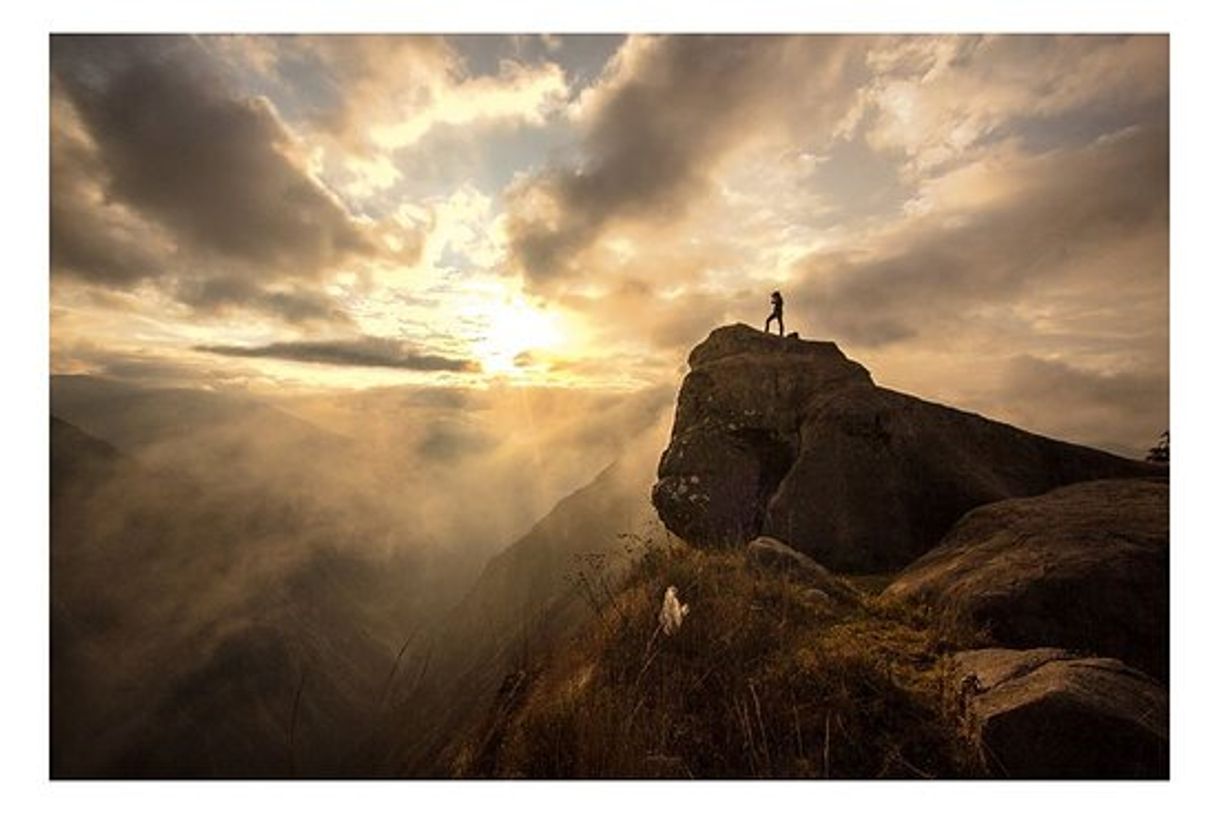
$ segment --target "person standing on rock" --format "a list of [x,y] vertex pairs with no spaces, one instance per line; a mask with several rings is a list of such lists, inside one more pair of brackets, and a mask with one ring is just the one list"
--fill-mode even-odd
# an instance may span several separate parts
[[777,319],[778,325],[779,337],[786,335],[783,320],[783,299],[781,295],[778,291],[773,291],[770,298],[772,305],[772,312],[767,318],[765,324],[765,333],[770,333],[770,322]]

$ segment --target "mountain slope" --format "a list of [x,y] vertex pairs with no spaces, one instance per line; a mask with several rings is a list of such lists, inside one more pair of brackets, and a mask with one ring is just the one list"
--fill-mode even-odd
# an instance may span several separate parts
[[[366,540],[386,538],[376,516],[359,520],[319,503],[303,504],[274,484],[246,480],[219,491],[185,472],[132,459],[68,423],[54,419],[51,434],[51,768],[53,776],[253,776],[338,773],[368,726],[397,645],[420,611],[420,581],[430,577],[423,552],[379,551]],[[297,716],[294,754],[287,751],[294,695],[304,674],[306,682]]]
[[[564,641],[579,625],[600,611],[612,597],[618,579],[637,552],[630,541],[638,535],[656,532],[657,525],[646,495],[655,448],[644,442],[626,457],[601,472],[591,483],[562,500],[522,538],[489,561],[471,590],[440,625],[415,647],[415,662],[425,670],[425,679],[397,692],[384,739],[369,746],[372,751],[387,750],[384,770],[391,775],[446,775],[460,734],[484,715],[505,678]],[[409,666],[401,671],[407,675],[419,666]]]

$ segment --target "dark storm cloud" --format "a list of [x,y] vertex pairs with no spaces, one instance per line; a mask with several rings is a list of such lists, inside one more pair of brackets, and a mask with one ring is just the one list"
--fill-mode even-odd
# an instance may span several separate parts
[[197,249],[223,257],[250,262],[268,274],[310,274],[326,268],[350,253],[371,252],[371,245],[339,205],[284,154],[293,141],[265,100],[241,98],[228,93],[189,39],[55,37],[52,42],[52,71],[79,113],[99,151],[99,158],[109,176],[108,193],[162,224]]
[[[1166,127],[1150,126],[1099,141],[1081,150],[1065,150],[1028,160],[1018,174],[1019,190],[1000,202],[960,213],[922,219],[917,226],[890,237],[874,259],[814,255],[805,262],[806,275],[794,292],[793,301],[803,300],[827,333],[863,346],[878,347],[909,339],[927,330],[942,330],[944,323],[968,318],[973,308],[1010,303],[1035,292],[1039,285],[1057,281],[1076,264],[1123,239],[1149,235],[1164,238],[1162,267],[1166,267],[1168,147]],[[1101,299],[1132,277],[1142,277],[1156,269],[1132,268],[1118,258],[1083,282],[1094,287]]]
[[202,279],[190,279],[179,281],[175,290],[179,300],[201,311],[216,312],[232,306],[245,305],[277,316],[288,323],[301,323],[315,321],[338,323],[350,323],[350,318],[335,301],[324,293],[302,287],[287,291],[265,289],[247,278],[232,276],[222,276]]
[[[78,136],[68,132],[66,128],[53,126],[51,133],[50,166],[50,243],[52,268],[72,273],[89,281],[127,287],[161,273],[163,265],[149,248],[147,236],[136,233],[135,224],[116,206],[99,205],[91,194],[90,179],[102,171],[100,163]],[[68,115],[62,108],[51,115]]]
[[[592,110],[583,143],[586,159],[581,165],[546,169],[512,190],[509,232],[513,260],[534,284],[568,273],[577,257],[616,219],[679,219],[693,199],[709,191],[717,162],[751,132],[760,110],[770,109],[783,85],[777,78],[794,72],[816,86],[834,78],[840,68],[831,59],[842,49],[842,41],[828,38],[681,36],[646,44],[628,43],[618,57],[617,74],[609,77],[591,95]],[[837,108],[827,97],[821,114],[830,117]]]
[[419,353],[401,341],[374,337],[364,337],[348,340],[278,342],[256,346],[210,345],[198,346],[196,350],[221,355],[249,358],[269,358],[340,366],[373,367],[426,371],[475,372],[480,368],[476,361]]
[[240,97],[229,90],[204,50],[189,37],[95,37],[57,36],[52,39],[51,269],[98,284],[127,288],[146,278],[163,282],[189,304],[204,307],[238,305],[264,310],[291,320],[330,317],[336,310],[315,295],[275,293],[265,286],[284,280],[311,285],[349,260],[377,254],[369,227],[351,218],[334,196],[307,174],[293,152],[300,148],[266,99]]

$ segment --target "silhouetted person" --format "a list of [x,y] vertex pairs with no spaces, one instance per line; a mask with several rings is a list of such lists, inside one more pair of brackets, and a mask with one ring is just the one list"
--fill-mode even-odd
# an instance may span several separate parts
[[784,336],[785,332],[783,320],[783,300],[781,295],[777,290],[771,293],[772,313],[767,318],[765,324],[765,331],[768,335],[770,331],[770,324],[773,320],[777,320],[778,324],[779,336]]

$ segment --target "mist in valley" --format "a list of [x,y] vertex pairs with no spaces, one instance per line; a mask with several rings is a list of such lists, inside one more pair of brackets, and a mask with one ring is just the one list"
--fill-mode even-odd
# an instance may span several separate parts
[[[482,652],[459,639],[500,624],[527,624],[529,596],[547,599],[565,568],[550,559],[533,563],[547,572],[545,584],[517,583],[532,563],[518,563],[472,624],[462,606],[490,558],[510,547],[558,503],[631,451],[608,475],[642,512],[670,413],[670,390],[632,393],[516,388],[486,389],[397,388],[273,399],[201,390],[147,388],[95,377],[52,377],[52,768],[54,775],[368,775],[379,770],[397,735],[384,726],[407,728],[453,698],[437,688]],[[587,528],[600,547],[615,544],[617,527]],[[611,522],[627,522],[630,513],[613,504]]]

